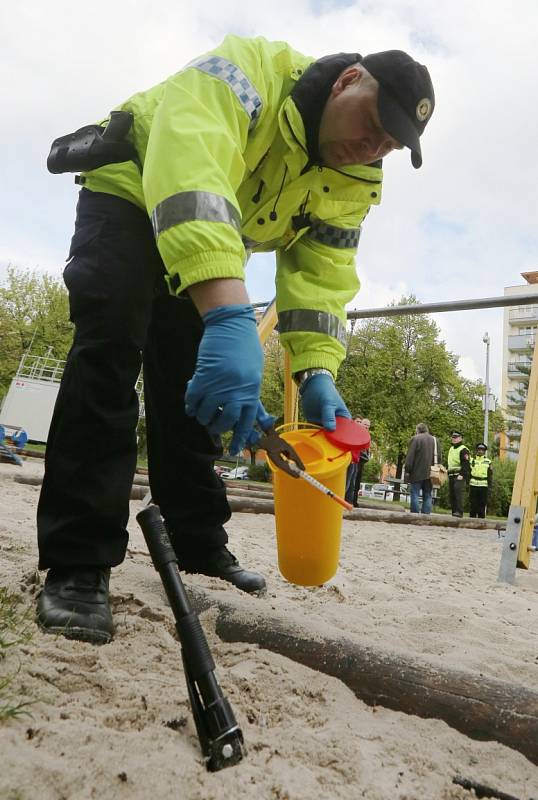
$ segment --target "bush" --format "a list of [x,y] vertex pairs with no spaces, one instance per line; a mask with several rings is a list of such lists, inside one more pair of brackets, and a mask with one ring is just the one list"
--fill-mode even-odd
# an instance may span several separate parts
[[264,482],[270,482],[270,469],[267,463],[261,464],[251,464],[248,469],[248,476],[250,480]]
[[492,463],[493,473],[493,485],[488,502],[487,515],[503,516],[507,516],[510,506],[516,468],[516,461],[494,459]]
[[[507,460],[502,461],[498,458],[492,460],[493,478],[492,489],[488,499],[487,512],[488,516],[499,516],[504,517],[508,515],[512,493],[516,466],[516,462]],[[449,494],[449,480],[440,488],[438,495],[439,499],[438,503],[440,507],[450,509]],[[467,487],[465,492],[464,511],[469,513],[469,491]]]
[[382,468],[381,462],[374,458],[370,458],[363,466],[362,475],[362,482],[366,482],[373,483],[379,482]]

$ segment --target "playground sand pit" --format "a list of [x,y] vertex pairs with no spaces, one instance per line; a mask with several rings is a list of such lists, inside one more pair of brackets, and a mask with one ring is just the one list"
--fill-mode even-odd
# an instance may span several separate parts
[[[33,700],[28,715],[0,722],[0,799],[5,800],[82,800],[96,798],[219,800],[234,797],[274,800],[310,800],[315,797],[408,800],[447,800],[476,796],[451,782],[456,774],[524,799],[538,796],[538,768],[517,751],[493,741],[477,742],[436,719],[424,719],[364,704],[342,682],[254,644],[222,642],[215,633],[216,606],[201,615],[221,684],[243,729],[248,754],[239,765],[213,774],[205,770],[189,706],[173,619],[134,517],[142,503],[132,502],[128,558],[112,573],[111,594],[116,630],[114,642],[100,648],[41,633],[31,621],[32,640],[11,650],[0,663],[0,677],[13,674],[10,695]],[[234,604],[273,612],[307,633],[311,624],[333,636],[339,633],[356,643],[535,690],[538,685],[538,563],[518,575],[518,586],[496,584],[502,542],[496,532],[344,521],[340,570],[323,588],[305,588],[287,584],[278,573],[273,515],[235,514],[228,526],[231,550],[248,566],[266,574],[268,593],[255,601],[216,579],[187,575],[186,585]],[[0,585],[21,595],[20,609],[31,615],[37,592],[35,514],[40,487],[13,482],[14,475],[42,472],[42,463],[27,460],[22,469],[0,463]]]

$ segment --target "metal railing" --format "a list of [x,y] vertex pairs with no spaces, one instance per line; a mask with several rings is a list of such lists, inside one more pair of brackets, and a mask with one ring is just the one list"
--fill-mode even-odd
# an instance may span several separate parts
[[524,305],[526,306],[517,307],[509,311],[509,319],[511,323],[521,320],[527,322],[530,320],[538,320],[538,305]]
[[534,349],[535,345],[536,339],[535,335],[526,335],[512,335],[508,336],[508,348],[510,351],[525,350],[530,350]]
[[507,371],[509,375],[512,374],[517,375],[521,380],[527,379],[528,381],[529,376],[528,372],[529,372],[532,365],[532,361],[524,361],[518,362],[516,361],[508,362],[507,367]]
[[59,383],[65,366],[65,360],[56,359],[48,356],[38,356],[26,353],[22,356],[15,378],[38,380],[48,382]]
[[507,406],[519,406],[526,403],[526,396],[516,392],[509,392],[506,397]]

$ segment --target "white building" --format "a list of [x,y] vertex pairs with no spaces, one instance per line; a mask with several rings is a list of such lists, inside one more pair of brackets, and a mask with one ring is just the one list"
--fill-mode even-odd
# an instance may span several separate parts
[[521,434],[520,409],[522,399],[526,398],[529,378],[528,371],[532,362],[532,357],[538,325],[538,271],[521,273],[527,283],[520,285],[505,287],[503,295],[536,295],[536,304],[520,306],[505,307],[504,312],[503,336],[502,404],[507,422],[507,432],[501,436],[501,457],[515,458],[518,452]]

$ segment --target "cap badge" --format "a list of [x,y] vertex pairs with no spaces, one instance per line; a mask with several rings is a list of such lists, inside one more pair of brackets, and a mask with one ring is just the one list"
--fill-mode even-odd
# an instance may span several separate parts
[[416,116],[419,121],[423,122],[427,120],[431,112],[432,108],[432,101],[428,98],[422,98],[418,103],[416,107]]

